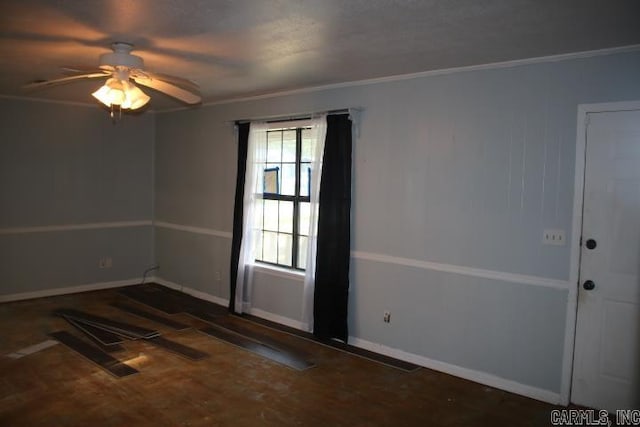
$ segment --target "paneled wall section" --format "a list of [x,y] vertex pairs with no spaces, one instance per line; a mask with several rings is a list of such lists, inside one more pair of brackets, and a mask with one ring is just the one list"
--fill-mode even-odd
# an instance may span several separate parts
[[[95,106],[77,106],[0,98],[0,298],[38,295],[62,288],[97,284],[114,283],[141,277],[143,270],[153,264],[152,220],[154,115],[126,116],[114,126],[106,112]],[[104,257],[111,258],[111,268],[99,268],[99,260]]]
[[[562,229],[571,237],[577,108],[579,104],[640,99],[640,56],[638,52],[454,73],[336,88],[214,105],[191,111],[179,111],[158,115],[157,138],[156,219],[226,233],[231,232],[236,158],[235,132],[231,124],[234,119],[283,115],[351,107],[361,107],[354,144],[353,209],[350,317],[351,334],[356,342],[398,351],[419,361],[539,398],[556,401],[561,388],[570,264],[570,246],[543,246],[541,237],[545,228]],[[175,236],[157,240],[163,278],[225,299],[226,275],[222,286],[215,281],[216,268],[227,268],[230,239],[211,236],[196,239],[192,231],[158,231]],[[301,281],[268,274],[260,276],[253,292],[253,308],[300,322]],[[179,255],[192,252],[207,255],[215,269]],[[392,311],[392,322],[386,325],[382,320],[383,310]]]

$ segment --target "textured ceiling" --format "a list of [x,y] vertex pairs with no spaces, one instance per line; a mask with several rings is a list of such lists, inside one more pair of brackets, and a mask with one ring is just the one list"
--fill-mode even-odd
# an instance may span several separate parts
[[[372,78],[566,53],[640,44],[640,0],[279,0],[0,0],[0,94],[92,103],[89,93],[101,82],[82,82],[26,93],[20,86],[33,80],[61,77],[60,65],[97,65],[99,54],[108,52],[112,41],[132,42],[149,70],[189,78],[200,84],[206,102]],[[152,108],[170,108],[182,105],[163,95],[152,93]]]

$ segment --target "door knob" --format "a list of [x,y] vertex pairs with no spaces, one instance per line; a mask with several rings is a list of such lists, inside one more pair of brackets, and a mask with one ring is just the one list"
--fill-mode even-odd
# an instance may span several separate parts
[[589,291],[594,289],[595,287],[595,283],[591,280],[587,280],[583,283],[583,287],[584,289]]
[[597,245],[597,242],[593,239],[588,239],[586,242],[586,247],[591,250],[595,249]]

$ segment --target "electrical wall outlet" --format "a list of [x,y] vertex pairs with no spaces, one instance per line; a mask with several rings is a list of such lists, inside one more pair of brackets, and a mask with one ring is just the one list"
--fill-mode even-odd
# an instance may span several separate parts
[[383,317],[384,322],[386,323],[390,323],[391,315],[390,311],[385,311]]
[[565,231],[560,229],[545,229],[543,232],[543,244],[547,245],[551,245],[564,246],[566,238],[565,235]]
[[100,269],[104,269],[111,268],[113,264],[112,259],[111,257],[105,256],[106,257],[101,257],[99,261],[99,267]]
[[217,281],[221,281],[221,273],[220,271],[216,271],[215,274],[215,280]]

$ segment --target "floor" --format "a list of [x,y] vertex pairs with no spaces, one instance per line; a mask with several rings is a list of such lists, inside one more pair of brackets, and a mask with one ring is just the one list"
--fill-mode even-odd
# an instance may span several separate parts
[[[309,341],[248,322],[252,327],[309,354],[316,367],[303,371],[296,371],[203,334],[194,329],[178,332],[169,330],[158,324],[126,314],[108,304],[115,301],[125,301],[140,308],[145,308],[112,290],[100,291],[0,304],[0,426],[13,426],[324,426],[550,426],[550,412],[554,406],[426,369],[406,372]],[[63,319],[51,316],[52,309],[73,308],[159,330],[168,338],[209,353],[210,357],[199,361],[190,361],[140,341],[126,342],[126,351],[114,355],[139,370],[138,374],[118,379],[60,344],[18,359],[5,357],[10,353],[48,339],[47,333],[57,330],[73,330]],[[196,328],[208,326],[205,322],[184,314],[170,316]]]

